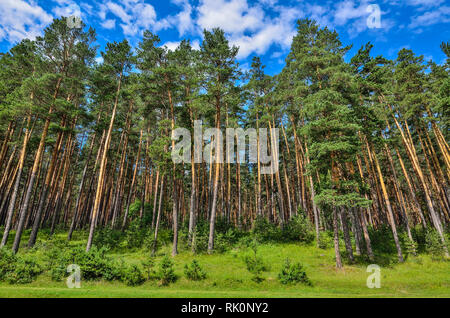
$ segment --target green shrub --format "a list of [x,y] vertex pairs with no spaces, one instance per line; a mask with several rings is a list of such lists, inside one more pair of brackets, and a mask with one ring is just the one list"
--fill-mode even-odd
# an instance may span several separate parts
[[370,234],[372,248],[375,254],[396,254],[397,252],[395,244],[393,237],[392,231],[389,226],[385,225],[381,225],[376,231],[373,227],[369,227],[369,236]]
[[6,280],[5,279],[7,274],[10,272],[14,271],[15,265],[16,264],[18,259],[16,255],[11,251],[6,249],[7,248],[1,248],[0,251],[0,281]]
[[201,234],[196,231],[195,236],[194,245],[194,249],[195,253],[199,254],[202,253],[206,253],[208,246],[208,236],[206,235]]
[[147,259],[141,262],[141,264],[143,268],[143,272],[146,277],[147,280],[149,280],[156,277],[156,272],[154,269],[154,260],[151,258],[147,258]]
[[194,251],[197,253],[204,253],[206,252],[208,247],[209,233],[209,228],[208,223],[204,220],[198,220],[197,224],[196,224],[194,236],[195,237],[194,244]]
[[184,272],[186,276],[189,280],[197,281],[202,280],[206,278],[206,273],[195,259],[194,259],[190,265],[186,264],[185,263]]
[[311,283],[306,273],[303,269],[302,263],[297,263],[291,264],[289,258],[287,258],[282,268],[280,273],[278,275],[279,281],[283,284],[292,284],[301,283],[306,285],[311,286]]
[[298,241],[306,243],[309,243],[313,241],[315,236],[313,227],[309,220],[303,212],[291,218],[282,231],[283,238],[288,241]]
[[214,244],[214,252],[219,253],[224,253],[231,249],[236,241],[236,234],[234,231],[230,229],[225,233],[218,233],[215,235]]
[[430,253],[433,260],[442,260],[444,257],[444,245],[437,231],[433,229],[434,230],[428,230],[425,237],[426,243],[426,248],[429,253]]
[[108,247],[106,248],[112,249],[118,247],[121,240],[123,236],[121,231],[111,229],[111,228],[108,227],[97,230],[95,234],[94,242],[95,241],[97,246]]
[[410,240],[406,232],[402,232],[399,236],[400,239],[403,244],[402,245],[402,249],[408,254],[413,256],[417,254],[417,250],[418,246],[416,242]]
[[221,216],[217,216],[216,218],[215,229],[217,232],[218,233],[225,233],[229,231],[230,230],[234,230],[233,224],[226,219],[228,218]]
[[53,256],[57,257],[50,268],[50,273],[53,279],[59,281],[67,275],[65,271],[68,265],[73,264],[80,266],[82,278],[85,280],[91,280],[104,279],[109,281],[121,278],[121,271],[117,264],[111,258],[106,255],[108,248],[98,248],[94,246],[87,253],[82,246],[64,250],[58,254],[51,249],[46,257]]
[[145,278],[144,274],[139,266],[133,264],[127,268],[122,274],[122,281],[126,283],[127,285],[131,286],[135,286],[143,284],[145,282]]
[[30,283],[35,280],[38,275],[42,272],[41,266],[33,260],[29,259],[18,258],[14,266],[14,270],[7,273],[5,278],[8,283],[13,284],[23,284]]
[[68,265],[72,263],[68,260],[70,254],[68,249],[62,249],[54,245],[49,245],[51,246],[46,246],[46,249],[44,253],[43,258],[45,262],[45,266],[49,273],[52,280],[56,281],[60,281],[69,274],[66,271]]
[[68,275],[66,266],[60,265],[55,265],[50,269],[49,273],[53,281],[62,281],[64,277],[65,277]]
[[270,268],[266,265],[261,257],[257,255],[257,245],[256,241],[253,241],[250,245],[251,250],[252,248],[253,254],[244,256],[244,261],[246,264],[247,269],[252,275],[252,280],[258,283],[262,282],[264,279],[262,276],[262,272],[270,270],[268,269]]
[[139,215],[140,210],[142,205],[140,200],[138,199],[137,199],[132,203],[131,203],[129,207],[128,216],[129,218],[133,218]]
[[125,231],[125,238],[124,243],[126,247],[130,249],[133,248],[141,248],[148,234],[148,230],[143,226],[143,222],[138,218],[131,221],[128,227]]
[[178,278],[174,271],[174,264],[172,260],[167,256],[164,256],[160,264],[159,265],[159,269],[157,275],[158,279],[160,280],[160,284],[163,286],[169,285],[170,283],[174,283],[177,279]]
[[253,238],[249,235],[248,235],[240,238],[238,242],[238,247],[241,248],[250,248],[251,245],[254,244],[255,238]]
[[[224,253],[232,249],[235,244],[237,244],[242,237],[246,235],[242,232],[232,228],[228,228],[225,232],[215,232],[214,245],[214,253]],[[196,253],[203,253],[207,252],[208,245],[209,239],[209,226],[207,230],[205,230],[206,224],[207,223],[203,222],[200,226],[196,228],[194,244],[195,249],[194,249]]]
[[38,275],[42,272],[42,268],[38,263],[33,260],[29,258],[23,258],[16,255],[11,251],[2,248],[0,251],[0,281],[6,281],[12,284],[23,284],[30,283],[35,280]]
[[252,232],[252,236],[258,240],[258,242],[281,241],[282,237],[282,232],[280,228],[262,216],[258,216],[255,220],[253,224]]
[[333,232],[329,231],[323,231],[319,232],[319,248],[323,249],[327,249],[333,247],[334,245],[334,241]]

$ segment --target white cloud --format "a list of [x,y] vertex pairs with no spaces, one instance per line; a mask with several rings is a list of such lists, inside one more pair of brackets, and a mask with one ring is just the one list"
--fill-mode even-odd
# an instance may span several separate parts
[[331,21],[333,17],[333,12],[331,8],[326,6],[315,5],[311,5],[307,3],[305,7],[305,13],[306,11],[308,17],[311,19],[315,20],[319,25],[323,27],[327,26],[327,27],[331,28],[333,27],[333,23]]
[[278,2],[278,0],[259,0],[259,3],[263,5],[264,6],[272,7],[276,5]]
[[198,8],[198,17],[197,24],[203,29],[211,29],[218,26],[228,33],[233,33],[258,30],[264,22],[265,15],[263,9],[257,5],[249,7],[246,0],[233,0],[229,1],[223,0],[202,0]]
[[415,28],[424,27],[440,23],[450,23],[450,6],[443,6],[434,10],[425,12],[421,15],[416,16],[411,19],[411,22],[408,27],[413,29]]
[[[355,37],[362,32],[367,31],[367,18],[370,14],[366,10],[371,1],[367,0],[358,1],[346,0],[333,3],[329,2],[323,5],[304,2],[297,2],[295,6],[282,5],[273,0],[264,0],[252,5],[246,0],[201,0],[197,9],[198,16],[196,22],[199,30],[220,27],[226,32],[232,44],[240,47],[238,58],[243,59],[253,53],[263,54],[269,50],[272,45],[277,45],[285,52],[289,47],[293,37],[296,33],[296,20],[305,17],[315,20],[322,27],[326,26],[332,29],[336,27],[345,28],[351,38]],[[394,21],[384,17],[385,12],[382,12],[381,27],[377,33],[386,32],[395,25]]]
[[[261,0],[257,1],[243,0],[165,0],[177,6],[175,12],[164,17],[159,17],[154,7],[146,0],[96,0],[92,2],[73,0],[52,0],[52,9],[47,12],[37,4],[39,0],[0,0],[0,40],[17,41],[25,37],[32,38],[42,33],[43,28],[49,24],[54,16],[80,15],[85,22],[89,16],[101,27],[110,30],[119,27],[132,42],[137,41],[143,30],[148,29],[156,33],[162,30],[173,28],[177,30],[180,37],[200,38],[203,30],[219,27],[225,31],[231,44],[240,47],[238,59],[243,59],[252,54],[265,54],[272,46],[280,55],[287,52],[296,33],[296,20],[305,17],[316,20],[322,27],[337,28],[339,32],[346,31],[351,39],[364,32],[375,32],[379,37],[395,25],[395,21],[387,16],[388,12],[382,12],[381,22],[382,29],[368,30],[366,20],[369,14],[365,8],[374,1],[368,0],[348,0],[316,2],[300,1],[290,1],[289,5],[277,0]],[[445,0],[401,0],[380,0],[381,9],[391,8],[396,5],[412,5],[417,13],[408,26],[414,32],[418,32],[423,27],[437,23],[445,23],[450,21],[450,6],[442,6]],[[168,48],[173,49],[180,43],[175,40],[164,43]],[[195,39],[192,43],[194,48],[199,48],[199,41]],[[395,12],[390,15],[395,16]]]
[[186,32],[191,31],[193,30],[194,26],[194,24],[192,18],[192,7],[189,3],[188,1],[183,1],[183,10],[175,16],[175,24],[179,32],[180,36],[185,34]]
[[346,24],[349,20],[358,19],[358,18],[367,17],[367,11],[366,13],[367,4],[365,1],[358,6],[352,0],[349,0],[338,3],[336,6],[336,10],[334,16],[334,21],[338,26]]
[[198,17],[196,21],[197,29],[199,33],[204,29],[211,29],[215,27],[219,27],[224,30],[227,34],[231,44],[239,47],[238,59],[243,59],[253,53],[264,54],[274,44],[279,45],[284,51],[288,49],[296,32],[295,29],[295,21],[305,15],[298,8],[275,5],[277,1],[266,1],[265,4],[274,6],[272,10],[273,15],[271,16],[265,12],[261,4],[255,4],[251,5],[245,0],[202,0],[197,8]]
[[[169,50],[174,51],[176,50],[180,43],[180,41],[167,41],[169,42],[165,42],[162,46],[164,46],[168,48]],[[199,50],[200,48],[200,44],[198,39],[194,39],[196,40],[191,41],[191,47],[195,50]]]
[[193,49],[198,50],[200,50],[200,43],[198,39],[194,39],[196,40],[191,41],[191,45]]
[[84,12],[88,15],[90,16],[93,15],[93,6],[89,4],[85,3],[81,3],[80,6],[82,8],[82,12]]
[[25,38],[30,38],[32,39],[41,34],[43,29],[52,21],[52,16],[39,6],[35,1],[13,0],[0,0],[0,41],[5,40],[9,42],[17,42]]
[[396,57],[399,51],[403,49],[410,49],[410,45],[404,45],[397,47],[393,47],[388,50],[388,56]]
[[116,20],[114,19],[110,19],[103,21],[101,24],[102,27],[106,29],[111,29],[115,28],[116,22]]
[[278,58],[283,55],[283,52],[281,51],[276,51],[272,53],[271,58]]
[[444,2],[444,0],[408,0],[405,2],[409,5],[414,6],[422,6],[427,7],[434,6],[438,6]]
[[[372,10],[367,10],[372,1],[366,0],[358,2],[351,0],[347,0],[336,3],[334,9],[328,8],[324,11],[330,13],[324,17],[327,26],[332,27],[345,27],[350,38],[354,38],[363,32],[369,30],[367,19],[372,14]],[[373,32],[377,32],[378,36],[388,31],[396,24],[394,20],[387,17],[386,15],[388,12],[383,11],[384,5],[380,7],[380,17],[381,27],[370,30]],[[327,20],[329,15],[332,15],[332,21],[330,24]],[[318,20],[321,25],[323,24]]]
[[130,23],[132,16],[128,14],[127,13],[124,7],[112,2],[107,2],[106,5],[107,9],[114,15],[118,17],[125,23]]
[[82,18],[85,16],[83,16],[79,5],[73,1],[71,0],[53,0],[59,5],[52,9],[52,11],[55,15],[58,18],[62,16],[67,17],[73,16],[77,16]]
[[170,22],[164,19],[158,21],[156,12],[153,6],[147,3],[143,0],[121,0],[120,2],[108,1],[105,3],[99,5],[99,16],[102,21],[102,26],[112,28],[112,19],[107,19],[108,14],[115,16],[120,20],[119,24],[123,31],[124,35],[133,37],[139,35],[139,33],[146,29],[150,29],[155,32],[170,27]]
[[171,51],[175,51],[178,46],[179,46],[180,42],[178,41],[169,41],[165,43],[161,46],[164,46]]

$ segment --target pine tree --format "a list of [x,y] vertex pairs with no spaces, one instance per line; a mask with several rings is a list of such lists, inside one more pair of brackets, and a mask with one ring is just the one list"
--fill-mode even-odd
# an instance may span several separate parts
[[131,67],[133,59],[131,48],[126,40],[119,43],[108,43],[105,52],[102,52],[102,56],[104,60],[104,64],[103,65],[111,77],[112,80],[117,82],[117,87],[110,121],[103,146],[100,164],[98,180],[94,204],[91,216],[89,236],[86,248],[86,251],[89,251],[92,245],[93,237],[99,211],[106,169],[107,154],[111,140],[111,136],[113,128],[120,96],[122,84],[127,73]]
[[[233,86],[238,74],[237,73],[236,56],[238,52],[238,48],[234,46],[230,47],[223,30],[215,28],[211,32],[204,30],[204,40],[202,43],[200,52],[203,70],[205,76],[202,80],[202,88],[206,91],[205,98],[209,106],[213,108],[215,112],[215,128],[221,129],[221,112],[224,107],[223,100]],[[210,215],[210,229],[208,247],[208,253],[212,253],[214,246],[214,239],[219,177],[221,157],[223,153],[219,146],[219,140],[217,139],[214,146],[215,156],[215,160],[214,179],[212,187],[212,199]]]

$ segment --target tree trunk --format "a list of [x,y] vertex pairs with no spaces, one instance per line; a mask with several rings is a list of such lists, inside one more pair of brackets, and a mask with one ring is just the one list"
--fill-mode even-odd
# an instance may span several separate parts
[[26,149],[32,132],[29,127],[30,122],[32,117],[29,114],[28,119],[27,128],[25,133],[24,138],[23,144],[19,160],[15,183],[14,186],[7,212],[7,217],[3,236],[0,244],[0,248],[4,246],[7,242],[9,234],[11,228],[15,205],[19,187],[20,185],[20,181],[26,156]]
[[334,240],[334,245],[336,261],[336,267],[339,269],[343,268],[342,267],[342,262],[339,247],[339,237],[338,220],[336,207],[333,207],[333,220]]
[[100,164],[100,168],[97,187],[94,205],[91,216],[91,221],[88,240],[86,248],[86,251],[89,251],[92,245],[97,216],[99,211],[101,197],[103,190],[104,176],[106,168],[107,153],[108,151],[113,127],[117,110],[118,100],[119,102],[119,96],[123,74],[121,72],[119,79],[114,105],[106,138],[105,142],[102,156]]

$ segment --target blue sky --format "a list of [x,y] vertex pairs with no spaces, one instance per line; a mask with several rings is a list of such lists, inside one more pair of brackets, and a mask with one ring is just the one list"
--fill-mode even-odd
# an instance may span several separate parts
[[[398,51],[402,48],[409,48],[418,54],[423,54],[426,59],[432,59],[438,63],[443,63],[444,56],[439,47],[441,41],[450,41],[450,1],[442,0],[364,0],[360,1],[346,0],[342,1],[266,0],[255,1],[250,0],[56,0],[0,0],[0,52],[6,51],[23,38],[32,38],[41,34],[45,26],[49,24],[54,17],[74,15],[80,16],[85,23],[95,28],[97,32],[97,41],[102,49],[107,41],[119,41],[126,37],[134,46],[138,43],[144,30],[148,29],[160,36],[161,44],[173,49],[181,39],[188,38],[197,48],[202,40],[202,30],[217,27],[224,29],[231,43],[240,46],[238,59],[243,68],[247,68],[253,56],[261,56],[269,74],[278,73],[282,68],[295,32],[295,23],[297,19],[307,17],[317,20],[320,25],[336,29],[345,45],[353,44],[353,48],[347,55],[352,56],[360,46],[369,41],[374,44],[374,54],[382,54],[389,58],[395,58]],[[381,24],[379,28],[368,28],[367,20],[373,11],[367,11],[368,5],[377,5],[380,9],[380,20]]]

